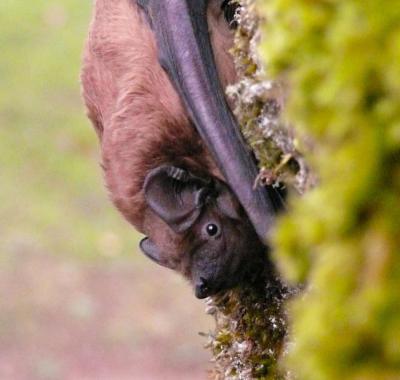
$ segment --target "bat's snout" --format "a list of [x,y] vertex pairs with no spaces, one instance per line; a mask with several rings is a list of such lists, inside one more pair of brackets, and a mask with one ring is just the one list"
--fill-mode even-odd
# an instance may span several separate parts
[[225,287],[215,282],[211,279],[203,278],[205,277],[200,277],[200,278],[196,283],[194,287],[195,295],[198,299],[203,299],[216,294],[224,290],[231,288],[228,286]]
[[202,299],[212,295],[213,290],[211,286],[210,288],[209,282],[206,278],[201,277],[199,281],[195,284],[195,296],[200,299]]

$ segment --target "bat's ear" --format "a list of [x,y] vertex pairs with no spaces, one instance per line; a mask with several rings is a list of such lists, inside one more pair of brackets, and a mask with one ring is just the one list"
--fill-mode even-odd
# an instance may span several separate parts
[[200,214],[210,191],[211,182],[195,176],[183,169],[172,166],[162,166],[150,171],[146,177],[144,185],[144,193],[146,201],[150,208],[176,232],[181,233],[187,231],[195,222]]
[[139,245],[140,248],[145,255],[153,261],[162,266],[172,269],[174,269],[174,266],[170,263],[166,261],[163,259],[160,251],[153,241],[146,237],[146,238],[142,239]]

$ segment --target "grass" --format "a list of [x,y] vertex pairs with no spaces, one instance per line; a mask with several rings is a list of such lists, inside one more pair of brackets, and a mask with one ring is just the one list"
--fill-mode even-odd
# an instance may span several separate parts
[[104,189],[99,166],[97,139],[85,115],[80,95],[79,72],[81,53],[89,21],[91,2],[79,0],[22,2],[15,0],[3,0],[0,4],[0,44],[1,48],[0,73],[0,173],[0,237],[0,251],[2,255],[18,250],[20,246],[60,255],[73,255],[82,258],[91,258],[129,254],[138,237],[111,207]]

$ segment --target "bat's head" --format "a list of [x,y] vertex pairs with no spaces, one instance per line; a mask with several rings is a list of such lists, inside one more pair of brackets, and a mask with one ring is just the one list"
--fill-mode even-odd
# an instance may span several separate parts
[[[144,190],[147,203],[150,208],[165,224],[165,228],[171,229],[175,237],[173,243],[152,237],[151,230],[150,237],[143,240],[140,245],[143,252],[150,258],[161,265],[171,268],[180,272],[190,280],[194,287],[197,298],[203,298],[233,287],[238,284],[246,273],[259,267],[265,263],[266,248],[261,242],[236,198],[225,183],[215,178],[204,178],[194,175],[183,169],[172,166],[162,166],[149,172],[145,182]],[[166,235],[154,233],[154,237]]]

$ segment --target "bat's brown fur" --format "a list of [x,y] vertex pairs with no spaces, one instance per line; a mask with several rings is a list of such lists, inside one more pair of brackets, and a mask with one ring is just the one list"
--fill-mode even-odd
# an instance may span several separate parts
[[[141,10],[130,0],[96,0],[93,17],[84,55],[82,78],[83,93],[89,116],[100,138],[102,151],[102,164],[112,200],[125,217],[140,231],[149,234],[148,228],[151,223],[151,230],[158,230],[154,225],[163,222],[154,220],[154,216],[147,213],[142,190],[145,175],[151,169],[163,163],[172,163],[176,165],[183,165],[193,171],[207,172],[219,176],[218,171],[194,128],[191,124],[179,98],[168,77],[159,64],[157,58],[157,48],[153,34]],[[223,18],[218,1],[211,1],[208,14],[211,38],[222,83],[225,85],[234,81],[235,73],[231,57],[228,51],[232,43],[232,34]]]

